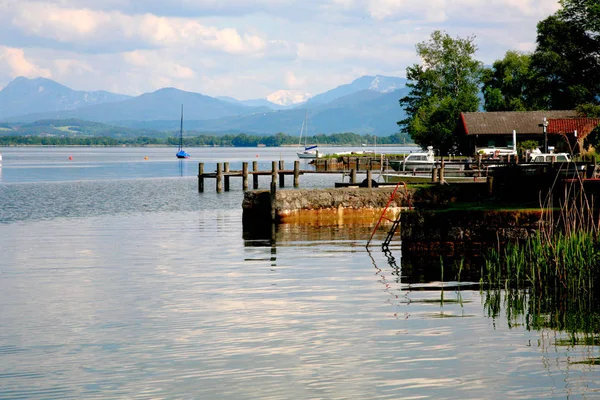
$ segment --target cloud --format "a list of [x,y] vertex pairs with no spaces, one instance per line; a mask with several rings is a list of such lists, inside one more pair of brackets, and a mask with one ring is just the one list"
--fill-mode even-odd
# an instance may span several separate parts
[[0,69],[3,73],[13,78],[20,76],[32,78],[41,77],[51,78],[52,75],[49,69],[38,66],[34,62],[27,58],[23,49],[12,48],[10,47],[0,46],[0,57],[3,61],[0,65]]
[[475,35],[479,50],[476,56],[486,64],[502,57],[508,49],[534,49],[537,22],[554,12],[558,6],[557,0],[434,0],[428,2],[408,0],[181,0],[175,3],[155,0],[0,0],[0,54],[5,63],[0,66],[0,85],[6,85],[15,75],[46,76],[79,90],[105,89],[126,94],[139,94],[168,86],[215,96],[226,95],[242,99],[263,97],[282,89],[316,94],[348,82],[362,75],[404,76],[406,66],[416,62],[415,44],[427,40],[434,29],[441,29],[453,36]]
[[26,35],[39,37],[80,46],[111,48],[113,52],[137,46],[149,46],[153,48],[172,46],[195,46],[235,54],[261,53],[265,48],[265,40],[259,36],[246,33],[240,34],[236,28],[219,28],[204,25],[192,19],[162,17],[151,14],[127,15],[117,11],[98,11],[83,9],[64,8],[51,4],[39,2],[26,2],[13,11],[12,24]]

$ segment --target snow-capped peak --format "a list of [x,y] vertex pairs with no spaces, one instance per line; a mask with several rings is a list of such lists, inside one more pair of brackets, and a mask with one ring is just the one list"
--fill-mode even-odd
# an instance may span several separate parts
[[385,93],[393,91],[405,85],[399,86],[396,81],[399,78],[387,78],[379,75],[375,76],[369,86],[369,90],[377,91],[380,92]]
[[267,100],[272,103],[280,105],[285,106],[302,103],[306,101],[313,96],[308,93],[304,93],[299,91],[279,90],[267,96]]

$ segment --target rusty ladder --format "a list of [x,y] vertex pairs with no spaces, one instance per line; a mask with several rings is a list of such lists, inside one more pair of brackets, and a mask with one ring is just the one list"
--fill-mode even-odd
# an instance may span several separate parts
[[[406,182],[401,181],[398,182],[389,199],[377,223],[374,228],[371,236],[366,245],[367,248],[370,244],[379,226],[384,219],[388,221],[392,222],[392,226],[389,231],[386,237],[382,243],[382,248],[387,248],[391,241],[400,224],[400,216],[397,220],[392,220],[386,217],[385,215],[391,203],[394,199],[396,195],[398,188],[403,185],[408,199],[408,192]],[[409,208],[410,206],[410,200],[409,202]]]

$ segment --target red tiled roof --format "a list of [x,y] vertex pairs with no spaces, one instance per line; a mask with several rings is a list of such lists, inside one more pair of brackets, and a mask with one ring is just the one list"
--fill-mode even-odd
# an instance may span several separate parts
[[547,133],[573,133],[576,129],[578,133],[588,133],[600,125],[600,119],[596,118],[562,118],[558,119],[549,119]]

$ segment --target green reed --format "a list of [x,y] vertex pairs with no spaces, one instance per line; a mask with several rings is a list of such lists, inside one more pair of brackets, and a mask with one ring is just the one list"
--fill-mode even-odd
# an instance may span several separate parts
[[595,283],[598,279],[598,266],[600,259],[599,225],[596,220],[597,212],[594,211],[593,202],[588,199],[581,180],[577,180],[564,187],[564,192],[558,201],[558,207],[553,206],[557,195],[552,187],[541,205],[541,216],[537,232],[523,240],[500,244],[484,256],[488,284],[497,285],[504,283],[504,287],[521,287],[531,285],[537,288],[550,286],[565,289],[575,294],[579,290],[593,290]]
[[485,255],[481,281],[487,288],[486,308],[489,316],[496,317],[500,309],[502,292],[505,296],[504,303],[509,323],[515,323],[514,316],[528,316],[520,322],[533,329],[549,328],[573,332],[583,332],[597,334],[600,330],[600,296],[595,293],[595,289],[600,283],[600,241],[598,215],[583,188],[582,180],[566,185],[557,208],[553,203],[557,197],[551,190],[542,203],[539,230],[525,239],[500,243]]

